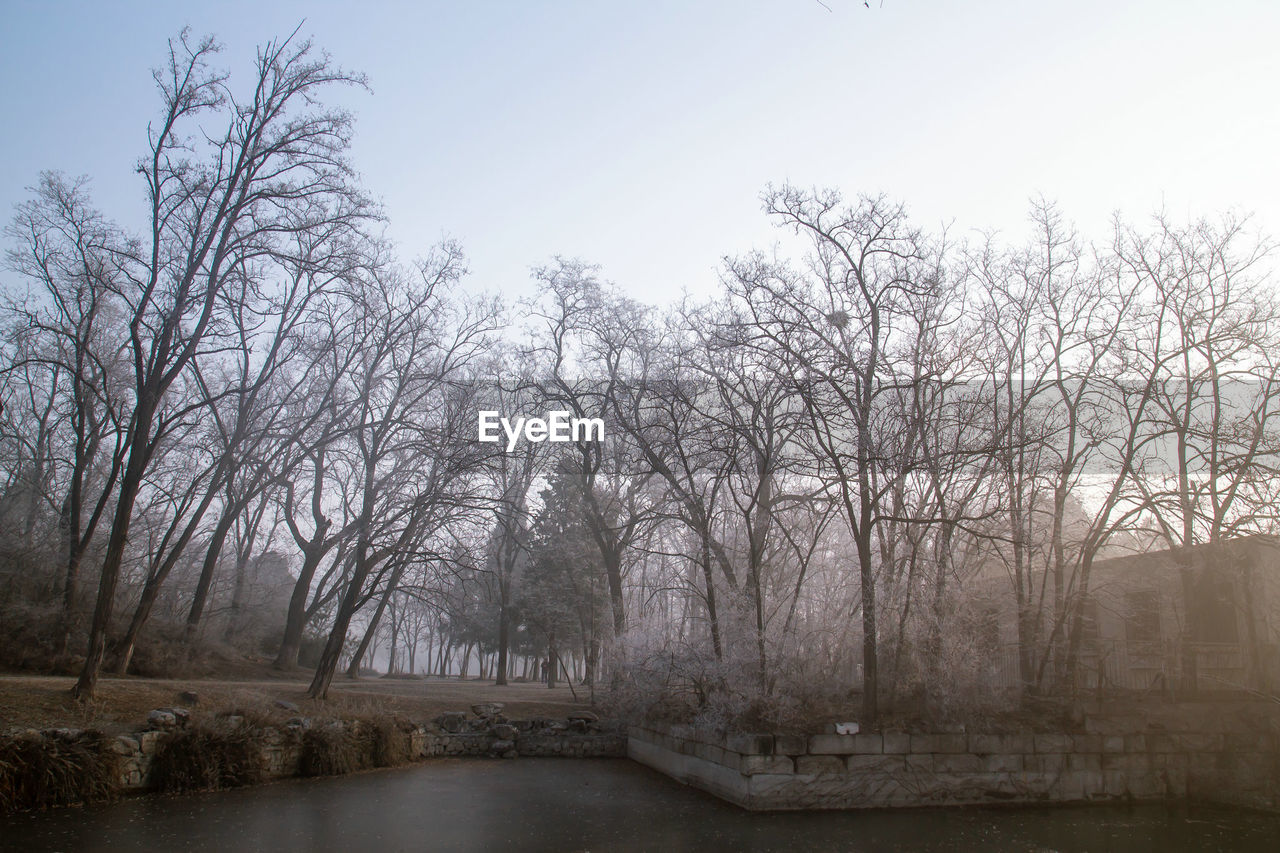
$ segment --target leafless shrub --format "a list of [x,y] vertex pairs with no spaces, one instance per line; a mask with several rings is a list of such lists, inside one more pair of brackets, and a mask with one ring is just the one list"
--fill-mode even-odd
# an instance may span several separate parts
[[766,673],[761,674],[755,648],[734,642],[718,661],[710,650],[686,644],[631,647],[624,667],[624,677],[615,681],[599,697],[600,704],[612,715],[636,721],[691,723],[697,727],[720,731],[812,731],[829,718],[847,716],[853,694],[848,680],[823,671],[811,656],[769,649],[773,663]]
[[[1017,690],[1003,684],[999,671],[998,649],[983,635],[981,615],[961,600],[940,617],[922,616],[913,622],[906,631],[883,644],[884,658],[892,663],[894,691],[890,708],[899,715],[914,715],[938,723],[969,724],[1017,708],[1019,698]],[[936,626],[931,623],[936,617],[940,623]]]

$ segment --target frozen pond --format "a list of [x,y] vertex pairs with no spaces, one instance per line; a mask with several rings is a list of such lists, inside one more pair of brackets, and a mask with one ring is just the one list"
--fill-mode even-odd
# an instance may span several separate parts
[[141,797],[106,806],[0,818],[0,849],[27,851],[233,850],[380,851],[387,850],[472,851],[760,851],[771,850],[866,851],[910,850],[1273,851],[1280,833],[1280,816],[1213,808],[1141,806],[923,810],[900,812],[750,814],[626,760],[521,759],[513,761],[465,759],[436,760],[407,768],[316,780],[292,780],[250,789],[194,795]]

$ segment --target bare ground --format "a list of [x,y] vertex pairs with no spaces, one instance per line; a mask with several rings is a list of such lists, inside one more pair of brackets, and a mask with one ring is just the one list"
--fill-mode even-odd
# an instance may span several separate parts
[[[515,718],[541,716],[562,717],[575,707],[586,707],[587,694],[579,687],[577,703],[567,685],[551,689],[539,683],[513,683],[499,688],[489,681],[430,678],[335,678],[327,701],[321,702],[306,698],[310,673],[294,675],[264,673],[258,679],[240,680],[187,679],[101,678],[92,701],[79,702],[71,697],[72,676],[0,675],[0,733],[10,729],[96,728],[112,734],[139,729],[152,709],[178,705],[203,715],[232,710],[247,711],[282,721],[297,714],[316,717],[359,716],[380,713],[397,713],[414,720],[429,720],[445,710],[467,710],[473,702],[503,702],[506,716]],[[184,703],[178,698],[185,690],[199,695],[198,703]],[[299,706],[297,712],[275,706],[278,699]]]

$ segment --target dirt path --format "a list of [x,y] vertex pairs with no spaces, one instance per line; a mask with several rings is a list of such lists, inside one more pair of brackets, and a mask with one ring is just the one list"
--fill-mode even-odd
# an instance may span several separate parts
[[[95,727],[111,733],[135,729],[144,721],[150,709],[180,704],[202,714],[234,709],[252,711],[268,717],[360,715],[381,712],[399,713],[416,720],[427,720],[446,710],[464,710],[476,702],[503,702],[509,717],[563,716],[572,708],[585,706],[587,695],[580,687],[576,704],[568,686],[551,689],[537,683],[515,683],[499,688],[489,681],[432,678],[335,680],[328,702],[316,702],[305,697],[309,674],[251,680],[157,679],[103,677],[93,701],[79,704],[69,696],[75,678],[54,676],[0,675],[0,732],[13,728]],[[178,694],[190,691],[199,697],[196,703],[182,702]],[[276,706],[278,700],[298,705],[298,712]]]

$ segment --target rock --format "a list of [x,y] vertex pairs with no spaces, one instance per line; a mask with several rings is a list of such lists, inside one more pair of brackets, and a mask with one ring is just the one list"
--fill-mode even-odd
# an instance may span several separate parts
[[179,727],[184,727],[190,722],[190,713],[187,709],[178,707],[166,707],[158,710],[160,710],[174,715],[176,722]]
[[528,732],[533,730],[535,724],[533,720],[523,719],[510,721],[511,723],[519,732]]
[[295,713],[300,711],[299,706],[292,702],[285,700],[281,700],[277,699],[274,704],[277,708]]
[[179,701],[188,705],[195,705],[199,704],[199,694],[193,691],[183,691],[178,694]]
[[145,755],[150,755],[154,753],[156,749],[156,745],[161,733],[156,731],[141,732],[137,736],[140,752]]
[[499,739],[494,741],[490,747],[490,752],[497,755],[501,755],[509,751],[514,751],[514,742],[507,740],[503,740]]
[[477,716],[483,718],[492,717],[501,713],[505,706],[503,703],[491,703],[479,703],[471,705],[471,711]]
[[147,723],[154,729],[167,729],[177,727],[177,717],[170,711],[161,709],[151,710],[147,717]]
[[570,712],[566,718],[571,721],[598,722],[600,717],[593,712],[588,710],[578,710]]
[[463,711],[454,711],[452,712],[444,712],[435,719],[435,723],[446,732],[451,733],[458,733],[462,731],[466,723],[466,717]]
[[577,733],[585,734],[587,731],[588,722],[586,720],[578,719],[569,720],[568,729],[571,731]]
[[132,755],[140,751],[140,746],[138,742],[135,738],[125,735],[119,735],[111,742],[110,749],[114,752],[121,755]]
[[519,730],[514,726],[507,724],[499,724],[492,726],[490,730],[494,736],[498,738],[502,741],[515,741],[519,735]]
[[834,733],[838,735],[848,735],[857,734],[860,729],[859,723],[855,721],[850,722],[836,723]]

